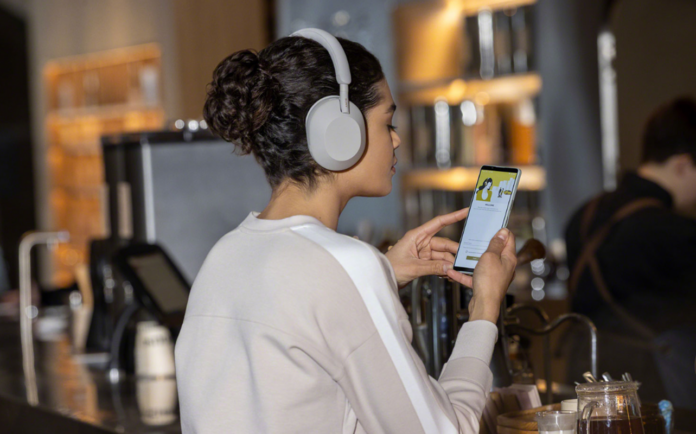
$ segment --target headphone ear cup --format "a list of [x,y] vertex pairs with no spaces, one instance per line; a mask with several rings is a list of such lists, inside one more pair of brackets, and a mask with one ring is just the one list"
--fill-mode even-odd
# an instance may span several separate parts
[[306,128],[309,151],[315,161],[325,169],[333,171],[341,171],[352,167],[361,157],[365,150],[366,136],[364,117],[358,108],[351,101],[350,106],[350,113],[341,113],[338,96],[328,96],[316,102],[309,111],[306,120]]

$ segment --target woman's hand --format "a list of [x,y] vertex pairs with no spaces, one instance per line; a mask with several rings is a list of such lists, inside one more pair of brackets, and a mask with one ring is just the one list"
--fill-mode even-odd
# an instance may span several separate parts
[[399,288],[403,287],[416,278],[428,275],[448,276],[451,272],[463,277],[460,273],[452,270],[455,256],[458,248],[458,243],[448,239],[434,236],[443,228],[467,218],[468,212],[468,207],[459,211],[437,217],[419,227],[407,232],[386,254],[394,270]]
[[500,312],[500,306],[513,277],[517,261],[514,235],[507,229],[501,229],[490,242],[487,251],[483,253],[475,268],[473,277],[451,270],[446,274],[449,278],[473,289],[473,296],[469,305],[470,321],[477,320],[486,320],[496,323]]
[[481,256],[475,268],[473,277],[453,270],[454,259],[458,248],[458,243],[448,239],[433,236],[443,228],[466,218],[468,214],[468,208],[456,212],[437,217],[425,224],[408,232],[386,254],[394,270],[399,288],[404,286],[417,277],[432,275],[445,276],[465,286],[473,288],[473,296],[469,306],[470,320],[486,320],[496,323],[499,315],[500,306],[514,275],[517,261],[514,235],[507,229],[501,229],[491,241],[487,250]]

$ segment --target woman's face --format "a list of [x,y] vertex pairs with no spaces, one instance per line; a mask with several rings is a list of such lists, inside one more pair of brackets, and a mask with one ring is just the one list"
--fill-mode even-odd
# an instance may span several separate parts
[[381,98],[380,103],[364,113],[366,124],[367,140],[365,154],[354,167],[338,175],[338,180],[350,196],[384,196],[390,193],[392,186],[392,178],[396,172],[396,161],[395,151],[400,145],[401,141],[393,125],[393,118],[396,107],[386,79],[377,84]]

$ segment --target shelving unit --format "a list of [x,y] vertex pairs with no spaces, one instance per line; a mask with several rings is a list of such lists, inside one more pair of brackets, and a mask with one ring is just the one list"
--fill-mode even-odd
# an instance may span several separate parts
[[[468,124],[468,132],[457,132],[461,137],[452,140],[466,140],[461,146],[478,147],[481,142],[502,140],[500,130],[480,125],[481,119],[492,114],[497,119],[492,122],[506,122],[501,116],[510,117],[511,109],[507,109],[505,114],[493,113],[489,109],[526,103],[533,120],[508,127],[506,139],[514,141],[524,140],[530,149],[522,152],[535,154],[535,117],[531,102],[542,90],[542,79],[536,72],[528,70],[522,73],[498,75],[491,79],[465,78],[464,66],[471,58],[472,47],[465,41],[467,17],[486,10],[513,15],[516,8],[533,5],[537,0],[448,0],[404,5],[397,8],[394,17],[399,43],[397,47],[400,79],[397,92],[400,107],[406,108],[401,113],[420,107],[428,110],[443,102],[447,102],[449,123],[458,105],[468,101],[476,108],[478,119]],[[408,129],[404,134],[405,165],[420,168],[404,170],[401,181],[406,192],[420,189],[440,189],[444,191],[464,191],[472,189],[478,169],[483,164],[510,164],[527,166],[520,187],[522,191],[540,191],[545,185],[545,170],[532,158],[515,158],[520,153],[495,151],[479,153],[480,149],[464,151],[471,155],[461,161],[448,161],[431,168],[418,158],[416,147],[422,147],[426,137],[431,143],[427,146],[443,148],[443,141],[454,134],[452,123],[447,126],[446,139],[437,137],[437,120],[430,119],[427,131],[415,131],[413,115],[405,121]]]
[[488,8],[493,10],[500,9],[519,7],[534,4],[537,0],[450,0],[451,7],[460,7],[463,14],[466,15],[472,15],[477,13],[481,8]]
[[[540,237],[540,193],[546,188],[546,172],[539,157],[536,135],[537,117],[534,100],[542,89],[542,78],[535,72],[531,21],[533,0],[445,0],[402,4],[394,13],[397,45],[397,61],[400,80],[397,88],[402,146],[399,151],[401,192],[406,230],[411,229],[437,216],[468,206],[482,165],[516,166],[522,170],[518,192],[508,225],[522,245],[527,238]],[[468,318],[466,289],[435,278],[423,278],[401,292],[402,301],[410,315],[414,330],[416,347],[431,375],[438,376],[460,327]],[[529,297],[530,281],[535,277],[531,270],[519,269],[512,290]],[[439,236],[458,239],[464,226],[460,223],[442,229]]]
[[478,79],[472,80],[465,80],[460,78],[448,79],[423,83],[413,83],[405,82],[400,85],[400,102],[408,106],[430,104],[439,98],[444,98],[451,105],[459,104],[465,100],[478,100],[488,104],[510,103],[527,98],[534,98],[541,90],[542,83],[539,75],[535,73],[528,73],[485,80]]
[[87,260],[89,239],[107,236],[107,225],[105,207],[108,201],[104,184],[100,136],[107,134],[162,129],[165,118],[161,102],[161,53],[156,43],[138,46],[56,60],[46,65],[43,73],[48,93],[48,112],[45,120],[48,144],[47,157],[50,174],[50,205],[54,228],[68,230],[71,235],[70,243],[58,245],[52,254],[52,283],[57,286],[66,286],[74,280],[73,269]]
[[[407,192],[421,190],[434,190],[454,192],[469,191],[473,190],[475,187],[480,167],[457,167],[443,170],[431,168],[425,169],[412,169],[403,174],[401,179],[402,183],[402,189]],[[544,168],[540,166],[520,166],[523,176],[521,177],[518,189],[520,191],[539,191],[544,189],[546,185],[546,174]]]

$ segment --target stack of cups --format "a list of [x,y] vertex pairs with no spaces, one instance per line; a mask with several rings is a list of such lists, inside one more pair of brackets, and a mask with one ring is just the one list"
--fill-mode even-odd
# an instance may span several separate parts
[[155,321],[145,321],[137,323],[135,350],[135,372],[138,377],[156,378],[171,377],[175,375],[174,353],[169,330],[165,327],[160,325]]
[[137,401],[143,423],[150,425],[164,425],[176,421],[177,417],[176,412],[177,400],[175,375],[174,352],[170,334],[168,329],[154,321],[138,322],[136,334],[135,353],[135,368],[137,379]]

